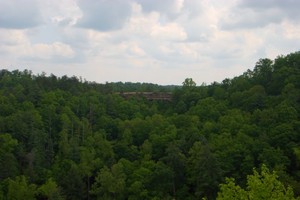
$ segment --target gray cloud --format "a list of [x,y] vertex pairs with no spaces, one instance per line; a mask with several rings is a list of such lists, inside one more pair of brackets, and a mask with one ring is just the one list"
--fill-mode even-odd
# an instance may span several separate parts
[[300,5],[300,1],[296,0],[284,0],[286,1],[278,0],[241,0],[233,7],[228,15],[225,19],[221,20],[220,26],[224,29],[234,29],[257,28],[261,28],[266,26],[270,24],[276,24],[280,23],[284,20],[290,20],[294,22],[299,22],[300,18],[300,14],[299,9]]
[[173,0],[166,0],[162,1],[156,0],[150,1],[152,0],[137,0],[136,2],[142,6],[143,10],[144,11],[148,12],[157,11],[166,11],[171,8],[175,1]]
[[79,0],[78,4],[83,13],[83,17],[78,21],[77,26],[84,28],[97,29],[95,30],[105,31],[116,30],[122,28],[124,24],[130,16],[131,12],[131,7],[129,1],[119,0],[97,0],[99,1],[91,0]]
[[297,0],[283,0],[285,1],[279,0],[263,0],[265,1],[257,0],[242,0],[244,1],[240,1],[238,4],[239,7],[243,7],[250,8],[258,10],[263,10],[272,8],[276,7],[289,12],[292,10],[298,10],[300,5],[300,2]]
[[26,0],[22,1],[14,0],[9,0],[5,1],[0,1],[0,27],[4,28],[13,29],[20,29],[31,28],[37,26],[42,22],[41,15],[40,15],[37,3],[35,0]]
[[279,23],[283,20],[281,15],[278,14],[278,11],[272,10],[266,10],[265,12],[261,13],[257,13],[250,10],[246,10],[248,11],[236,11],[235,14],[229,15],[226,21],[221,21],[221,28],[230,30],[232,29],[236,29],[261,28],[266,26],[270,24],[274,24]]
[[164,1],[158,0],[136,0],[136,3],[140,4],[142,7],[143,11],[147,13],[150,12],[154,11],[158,12],[162,15],[167,17],[167,19],[172,20],[174,20],[179,17],[184,13],[188,15],[191,19],[192,18],[201,14],[202,10],[202,2],[198,0],[162,0]]
[[140,4],[142,7],[143,11],[147,13],[155,11],[155,12],[159,12],[161,14],[165,16],[169,19],[175,19],[178,15],[178,11],[176,8],[176,1],[172,0],[162,0],[164,1],[156,0],[136,0],[136,3]]
[[283,0],[285,1],[279,0],[266,0],[262,1],[256,0],[245,0],[240,2],[239,7],[249,8],[254,10],[257,12],[264,12],[264,11],[273,9],[274,10],[278,10],[282,16],[282,18],[288,18],[288,19],[296,22],[300,20],[300,14],[299,10],[300,6],[300,1],[298,0]]
[[183,4],[183,10],[188,13],[189,17],[192,18],[199,16],[204,12],[203,9],[204,9],[203,6],[203,1],[195,0],[185,0]]

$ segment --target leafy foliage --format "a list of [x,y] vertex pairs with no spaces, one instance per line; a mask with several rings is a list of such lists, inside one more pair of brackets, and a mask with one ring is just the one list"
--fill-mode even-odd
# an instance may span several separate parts
[[246,190],[242,188],[234,183],[234,179],[226,178],[226,184],[221,184],[220,192],[218,194],[217,200],[238,199],[243,200],[241,199],[258,200],[295,200],[294,195],[291,187],[285,188],[285,186],[279,181],[277,176],[275,172],[271,173],[265,165],[262,165],[261,172],[262,173],[258,173],[255,169],[252,175],[247,176],[247,186]]
[[[233,194],[238,199],[251,197],[261,199],[273,189],[277,191],[272,198],[293,198],[300,195],[300,120],[300,53],[296,52],[285,56],[278,56],[275,60],[261,59],[256,63],[253,70],[248,70],[242,75],[221,82],[197,86],[191,78],[187,78],[181,86],[162,86],[145,83],[110,83],[100,84],[86,81],[76,77],[59,77],[44,74],[34,75],[29,70],[19,71],[0,70],[0,199],[182,199],[220,198],[234,199]],[[172,93],[172,101],[148,100],[140,95],[123,98],[121,92],[147,92],[158,93],[165,92]],[[259,168],[264,163],[261,173],[254,171],[254,175],[246,176],[252,173],[252,168]],[[276,170],[276,174],[270,172],[266,169]],[[221,189],[218,196],[220,183]]]

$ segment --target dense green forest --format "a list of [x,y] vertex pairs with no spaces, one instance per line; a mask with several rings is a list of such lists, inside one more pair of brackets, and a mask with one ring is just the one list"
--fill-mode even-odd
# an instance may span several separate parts
[[[101,84],[86,81],[76,77],[58,77],[44,74],[34,75],[29,71],[16,71],[0,70],[0,199],[68,199],[72,200],[97,199],[127,199],[131,200],[152,199],[289,199],[300,196],[300,52],[295,52],[285,56],[278,56],[275,60],[261,59],[256,63],[253,70],[249,70],[240,76],[207,85],[196,86],[192,79],[188,78],[184,81],[182,86],[160,86],[155,84],[137,83],[111,83]],[[172,92],[172,101],[148,100],[140,96],[125,98],[119,92]]]

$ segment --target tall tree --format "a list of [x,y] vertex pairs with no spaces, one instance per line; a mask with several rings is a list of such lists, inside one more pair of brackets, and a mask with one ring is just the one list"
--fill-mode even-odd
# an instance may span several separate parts
[[110,169],[106,166],[99,171],[97,177],[96,175],[95,183],[93,184],[91,193],[97,196],[97,198],[101,198],[106,200],[115,199],[122,199],[124,198],[125,184],[125,180],[126,176],[124,172],[123,171],[123,165],[119,163],[118,163],[114,165]]
[[14,152],[18,144],[18,142],[15,138],[14,140],[10,134],[4,134],[0,133],[0,180],[4,180],[5,178],[14,177],[17,175],[18,175],[18,163],[14,154]]
[[187,170],[188,172],[189,178],[188,180],[193,190],[194,194],[197,198],[201,198],[206,196],[210,199],[215,197],[217,192],[217,188],[219,184],[221,177],[221,170],[219,166],[218,162],[215,156],[212,152],[209,144],[199,142],[195,142],[192,148],[190,149],[189,154],[190,156],[188,160]]

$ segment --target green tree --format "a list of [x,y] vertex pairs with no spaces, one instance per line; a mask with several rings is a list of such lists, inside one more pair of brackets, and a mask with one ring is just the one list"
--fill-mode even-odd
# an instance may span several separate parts
[[49,179],[48,179],[46,183],[39,187],[37,191],[39,200],[40,199],[45,199],[43,198],[50,200],[62,200],[64,199],[63,196],[62,196],[59,188],[55,181],[51,178]]
[[170,144],[169,144],[166,150],[166,156],[161,159],[163,161],[167,164],[167,166],[171,168],[173,172],[172,175],[172,187],[173,197],[175,198],[178,196],[176,195],[178,188],[179,188],[182,186],[185,180],[185,176],[184,171],[185,173],[186,158],[184,154],[182,153],[181,149],[178,148],[178,146],[172,143]]
[[58,184],[62,189],[62,193],[66,196],[66,199],[78,200],[85,199],[86,195],[86,186],[84,176],[82,173],[82,171],[77,164],[73,161],[68,159],[65,159],[61,161],[58,161],[54,164],[52,172],[53,173]]
[[35,199],[36,189],[36,185],[28,183],[27,178],[24,176],[19,176],[15,178],[15,180],[10,179],[8,180],[8,184],[7,199],[10,200],[25,200],[23,199],[33,200]]
[[[240,132],[235,135],[226,132],[215,136],[211,139],[211,143],[214,148],[215,154],[219,162],[220,167],[222,170],[223,175],[228,176],[234,177],[239,183],[244,181],[244,175],[250,174],[254,165],[254,161],[253,139],[244,133]],[[261,152],[261,149],[257,150]]]
[[253,77],[256,82],[256,83],[260,84],[266,88],[268,87],[271,81],[273,68],[273,61],[267,58],[263,58],[265,59],[261,59],[257,62],[255,67],[253,71],[254,72]]
[[215,156],[211,151],[209,144],[204,144],[200,142],[195,142],[192,148],[190,149],[189,154],[190,156],[188,160],[187,170],[188,172],[189,178],[188,180],[193,189],[195,196],[198,198],[206,196],[209,198],[213,198],[215,197],[221,176],[221,170],[219,166],[218,162]]
[[18,164],[14,154],[13,154],[18,144],[18,141],[12,138],[10,134],[1,134],[0,132],[0,180],[2,180],[9,177],[13,177],[17,175],[18,171]]
[[114,199],[120,199],[124,196],[125,184],[125,180],[126,176],[124,172],[123,171],[123,165],[119,163],[117,163],[111,167],[111,169],[105,166],[99,171],[97,176],[95,182],[92,187],[91,193],[97,196],[98,199],[103,199],[107,200]]
[[224,112],[226,109],[226,105],[224,102],[215,100],[215,99],[211,97],[207,97],[209,98],[202,99],[198,101],[197,105],[194,106],[190,109],[189,114],[196,115],[200,117],[198,118],[202,121],[214,121],[218,119]]
[[186,78],[184,82],[182,83],[183,85],[183,87],[195,87],[196,85],[196,84],[193,80],[192,78]]
[[89,199],[89,195],[90,187],[91,182],[90,179],[93,174],[94,171],[101,166],[101,162],[100,158],[96,158],[96,153],[94,148],[92,147],[85,147],[81,146],[80,149],[80,160],[79,167],[81,171],[81,175],[82,173],[85,177],[87,186],[87,199]]
[[247,176],[247,185],[246,190],[235,184],[235,180],[232,178],[227,178],[225,184],[220,184],[220,192],[218,193],[217,200],[231,200],[235,199],[240,200],[291,200],[300,199],[294,197],[293,191],[291,187],[285,187],[278,179],[278,177],[275,172],[270,172],[266,166],[262,165],[260,174],[255,169],[252,175]]

